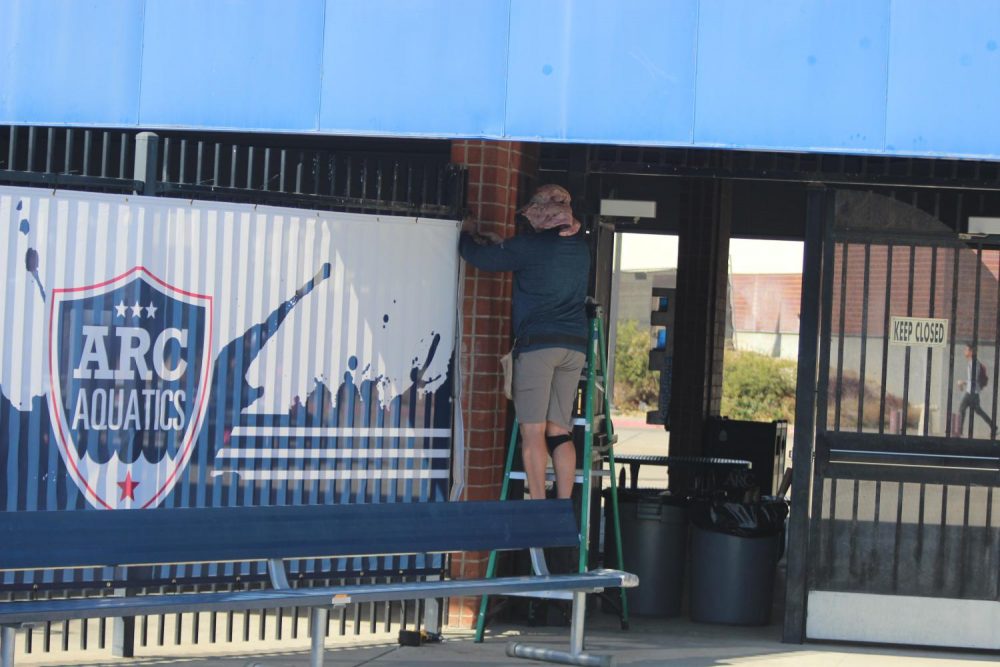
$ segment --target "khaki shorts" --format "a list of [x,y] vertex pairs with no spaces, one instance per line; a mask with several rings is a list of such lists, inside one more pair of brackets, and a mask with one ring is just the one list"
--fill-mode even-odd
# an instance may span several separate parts
[[552,347],[518,353],[514,359],[513,396],[517,418],[521,424],[533,424],[551,422],[569,430],[579,382],[586,358],[584,352],[558,347]]

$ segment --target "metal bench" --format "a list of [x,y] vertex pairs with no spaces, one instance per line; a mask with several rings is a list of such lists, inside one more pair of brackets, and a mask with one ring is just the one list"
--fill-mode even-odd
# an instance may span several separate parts
[[583,650],[585,594],[610,587],[638,585],[637,577],[620,571],[598,570],[578,574],[506,577],[490,579],[425,581],[295,589],[289,585],[284,559],[522,549],[579,545],[579,532],[570,500],[460,502],[103,511],[0,512],[0,570],[18,570],[266,560],[271,589],[0,602],[0,666],[13,667],[16,629],[47,621],[169,613],[311,607],[311,666],[323,665],[324,632],[329,608],[352,603],[436,598],[465,595],[565,591],[574,592],[569,652],[518,646],[508,647],[508,653],[567,664],[608,665],[611,658],[586,654]]

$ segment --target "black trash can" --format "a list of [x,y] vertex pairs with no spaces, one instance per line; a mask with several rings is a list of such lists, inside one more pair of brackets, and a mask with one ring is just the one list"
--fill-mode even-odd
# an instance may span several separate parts
[[788,510],[786,502],[780,498],[747,503],[698,501],[691,506],[692,539],[692,560],[690,609],[692,621],[740,625],[764,625],[770,623],[776,565],[780,556],[784,524]]
[[[681,610],[687,535],[687,513],[686,502],[660,490],[618,489],[624,564],[621,569],[639,576],[639,587],[625,589],[630,613],[645,616],[663,617],[680,614]],[[614,567],[618,564],[610,490],[605,490],[605,505],[604,563],[608,567]]]

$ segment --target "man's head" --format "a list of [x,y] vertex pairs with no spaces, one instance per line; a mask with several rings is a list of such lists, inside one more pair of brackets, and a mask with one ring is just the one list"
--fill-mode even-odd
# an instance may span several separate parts
[[964,356],[968,359],[972,359],[975,355],[975,347],[970,343],[966,343],[964,347]]
[[571,206],[571,198],[569,192],[564,188],[555,184],[547,184],[539,187],[525,206],[518,211],[526,217],[533,228],[539,230],[559,228],[561,235],[566,236],[574,234],[580,229],[580,223],[573,216]]

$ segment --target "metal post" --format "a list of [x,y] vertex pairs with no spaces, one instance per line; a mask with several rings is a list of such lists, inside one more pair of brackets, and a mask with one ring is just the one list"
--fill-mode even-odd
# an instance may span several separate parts
[[570,641],[570,650],[571,654],[576,655],[582,654],[584,650],[584,631],[586,600],[586,593],[579,591],[574,591],[573,596],[571,618]]
[[3,626],[0,629],[0,666],[5,667],[14,667],[14,647],[16,636],[16,628],[12,626]]
[[327,608],[323,607],[314,607],[311,611],[311,644],[310,667],[322,667],[324,660],[324,649],[328,612]]
[[[134,657],[135,639],[135,617],[117,617],[112,620],[112,635],[111,652],[113,656],[129,658]],[[113,576],[116,581],[126,582],[124,587],[114,589],[113,597],[128,597],[135,594],[127,588],[128,568],[115,568]]]
[[158,182],[156,176],[156,172],[159,150],[159,136],[152,132],[141,132],[136,137],[136,143],[134,163],[134,180],[143,182],[143,188],[139,194],[148,195],[155,195],[158,189]]
[[806,605],[806,567],[808,556],[809,503],[814,436],[817,378],[821,301],[825,302],[832,297],[829,293],[821,294],[822,271],[831,269],[823,266],[823,241],[829,208],[829,193],[823,189],[810,189],[808,193],[806,231],[803,260],[803,284],[801,302],[800,335],[798,357],[796,403],[796,424],[793,449],[793,476],[791,498],[791,514],[788,526],[787,583],[783,641],[787,643],[800,643],[804,640]]

